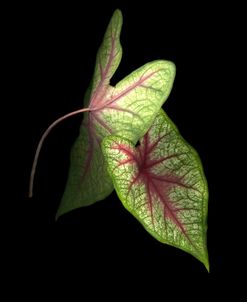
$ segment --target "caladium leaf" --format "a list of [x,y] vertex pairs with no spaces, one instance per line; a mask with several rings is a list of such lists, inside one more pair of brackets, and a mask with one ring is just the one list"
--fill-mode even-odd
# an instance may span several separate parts
[[118,136],[109,136],[104,139],[102,144],[103,152],[106,158],[109,172],[113,180],[115,189],[125,208],[133,214],[142,224],[148,232],[160,241],[179,248],[190,253],[203,262],[207,269],[209,268],[206,243],[207,217],[207,208],[208,196],[207,185],[199,157],[192,147],[181,137],[176,127],[161,109],[152,125],[137,147],[130,141]]
[[121,60],[122,51],[119,38],[122,24],[122,16],[120,11],[116,10],[106,31],[102,44],[99,49],[96,60],[96,66],[92,82],[85,101],[88,105],[90,111],[86,113],[81,128],[79,136],[73,147],[71,155],[71,163],[67,185],[56,217],[71,210],[82,206],[89,205],[108,196],[113,191],[113,185],[105,166],[104,159],[101,149],[101,142],[104,137],[112,134],[121,136],[128,139],[134,143],[138,141],[147,131],[160,108],[167,98],[171,90],[175,75],[175,67],[173,63],[168,61],[159,60],[148,63],[135,71],[121,81],[114,87],[109,83]]

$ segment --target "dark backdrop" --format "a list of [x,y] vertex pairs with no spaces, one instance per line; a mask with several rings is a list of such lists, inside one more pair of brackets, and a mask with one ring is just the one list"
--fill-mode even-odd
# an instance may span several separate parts
[[[31,277],[34,272],[45,272],[47,277],[57,277],[58,271],[65,280],[78,273],[80,277],[97,283],[110,273],[112,279],[127,275],[137,280],[159,282],[173,278],[178,279],[182,276],[199,276],[208,280],[221,273],[225,273],[229,264],[226,252],[231,230],[225,231],[225,226],[227,222],[229,195],[225,190],[226,186],[222,178],[227,171],[225,167],[226,159],[223,146],[228,135],[222,119],[227,101],[221,94],[226,85],[223,81],[225,64],[223,47],[228,30],[227,15],[224,14],[224,8],[218,8],[211,4],[192,5],[175,3],[171,5],[167,2],[149,2],[149,4],[119,1],[106,4],[86,3],[78,6],[64,4],[54,5],[24,5],[12,7],[9,24],[12,33],[9,38],[11,43],[10,52],[11,62],[10,75],[14,78],[10,93],[14,100],[14,111],[12,137],[14,158],[17,164],[11,171],[16,184],[11,190],[11,196],[19,195],[13,199],[17,203],[14,210],[9,211],[7,228],[13,228],[12,249],[14,262],[20,273],[28,267]],[[42,133],[53,120],[71,111],[81,108],[83,96],[93,72],[96,53],[111,15],[116,7],[122,10],[124,23],[121,38],[123,50],[123,58],[113,82],[116,82],[135,69],[147,62],[156,59],[165,59],[173,61],[178,69],[172,92],[164,107],[167,113],[179,128],[183,136],[199,153],[203,163],[209,187],[208,245],[211,273],[208,274],[202,264],[190,255],[180,250],[162,244],[153,239],[131,215],[124,209],[115,193],[92,206],[76,210],[65,215],[55,222],[54,217],[64,189],[69,165],[69,154],[72,145],[77,136],[82,116],[76,116],[67,120],[54,129],[47,139],[40,156],[35,182],[33,200],[27,199],[29,175],[36,146]]]

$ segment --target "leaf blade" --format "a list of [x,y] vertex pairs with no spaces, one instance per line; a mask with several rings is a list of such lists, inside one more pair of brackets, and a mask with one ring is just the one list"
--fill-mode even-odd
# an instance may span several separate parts
[[[158,240],[162,242],[179,248],[191,254],[204,263],[205,267],[209,269],[207,249],[206,247],[207,213],[207,205],[208,195],[207,184],[198,155],[194,150],[180,135],[176,127],[161,110],[148,132],[140,142],[140,146],[136,148],[131,141],[122,138],[117,136],[110,136],[104,139],[102,144],[103,148],[103,152],[106,158],[108,166],[108,171],[113,180],[114,186],[120,199],[127,210],[132,213],[150,234]],[[169,150],[175,153],[176,157],[169,154]],[[163,161],[158,160],[163,157]]]
[[87,116],[81,126],[80,134],[74,144],[71,151],[70,167],[66,187],[56,214],[56,219],[58,219],[61,215],[83,206],[88,206],[106,197],[114,190],[112,182],[105,167],[106,166],[101,164],[104,163],[103,155],[99,146],[99,142],[91,135],[85,125],[88,118]]
[[111,78],[115,72],[119,65],[122,57],[122,48],[120,42],[120,35],[123,21],[122,20],[122,15],[121,11],[117,9],[114,13],[108,26],[104,36],[103,41],[97,53],[96,60],[95,69],[93,77],[91,94],[90,107],[95,107],[99,105],[100,100],[108,86]]
[[[110,89],[108,94],[106,94],[104,107],[97,110],[94,114],[109,123],[113,134],[125,137],[135,142],[146,133],[157,113],[168,97],[171,91],[175,76],[175,66],[172,62],[163,60],[158,60],[156,61],[150,62],[134,71],[117,84],[115,88]],[[122,122],[128,123],[127,127]]]
[[[80,207],[89,205],[108,196],[113,190],[113,186],[107,172],[105,167],[101,165],[104,161],[99,145],[98,140],[94,138],[94,130],[91,125],[93,121],[89,113],[85,113],[79,135],[72,148],[71,152],[69,173],[64,193],[56,215],[56,219],[68,212]],[[102,42],[96,57],[96,63],[93,77],[85,94],[84,99],[84,106],[94,107],[99,105],[98,100],[103,97],[109,85],[110,79],[120,63],[122,55],[122,48],[120,42],[120,36],[122,25],[122,14],[120,10],[116,10],[113,15],[108,25]],[[97,190],[92,190],[91,186],[94,182],[96,178],[98,182]],[[98,162],[101,166],[101,172],[96,174]],[[83,170],[84,166],[88,167],[86,176]],[[104,69],[104,76],[101,74]],[[94,154],[89,156],[90,152]],[[109,56],[106,54],[113,54]]]
[[[110,86],[109,82],[120,62],[122,53],[122,49],[120,43],[120,35],[122,23],[122,17],[121,12],[117,10],[113,15],[100,48],[97,55],[94,77],[86,94],[85,99],[85,103],[89,102],[89,107],[91,111],[85,114],[78,139],[73,146],[71,156],[71,165],[68,179],[64,193],[56,216],[57,218],[61,215],[76,208],[91,204],[104,198],[110,194],[113,190],[113,186],[105,165],[100,145],[103,138],[111,134],[120,135],[135,142],[147,131],[158,111],[169,95],[172,88],[175,75],[175,65],[171,62],[162,60],[150,62],[133,72],[122,80],[114,87]],[[93,190],[90,188],[96,183],[98,184],[97,188]]]

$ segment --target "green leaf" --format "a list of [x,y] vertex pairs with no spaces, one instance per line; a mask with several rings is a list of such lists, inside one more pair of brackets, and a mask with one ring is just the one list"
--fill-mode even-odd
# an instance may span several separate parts
[[110,80],[117,68],[121,59],[122,51],[119,38],[122,24],[122,16],[120,11],[116,10],[111,20],[104,37],[102,44],[99,49],[97,56],[94,76],[87,94],[90,111],[86,114],[81,126],[80,134],[72,149],[71,156],[71,163],[67,185],[60,206],[58,210],[57,217],[73,209],[91,204],[108,196],[113,191],[113,185],[106,168],[104,158],[101,149],[101,142],[103,138],[109,135],[119,135],[130,140],[134,143],[143,136],[150,126],[157,113],[169,95],[172,88],[175,75],[175,67],[172,62],[160,60],[151,62],[138,69],[122,80],[114,87],[109,84]]
[[113,180],[114,186],[120,199],[127,210],[133,214],[142,224],[149,233],[158,240],[162,242],[179,248],[191,254],[201,261],[209,269],[208,257],[206,244],[208,192],[207,185],[200,160],[196,152],[181,136],[176,127],[161,109],[152,125],[137,147],[130,141],[118,136],[109,136],[104,139],[102,144],[103,152],[107,161],[108,170]]

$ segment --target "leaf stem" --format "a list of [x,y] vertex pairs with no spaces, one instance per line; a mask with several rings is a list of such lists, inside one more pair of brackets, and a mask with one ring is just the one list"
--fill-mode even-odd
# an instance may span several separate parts
[[52,123],[46,130],[43,134],[40,140],[36,149],[36,150],[33,162],[30,176],[29,189],[29,197],[30,199],[33,195],[33,186],[36,169],[37,164],[40,152],[45,139],[53,128],[62,121],[68,118],[77,114],[82,113],[87,111],[91,111],[93,109],[87,108],[83,108],[69,113],[59,118]]

